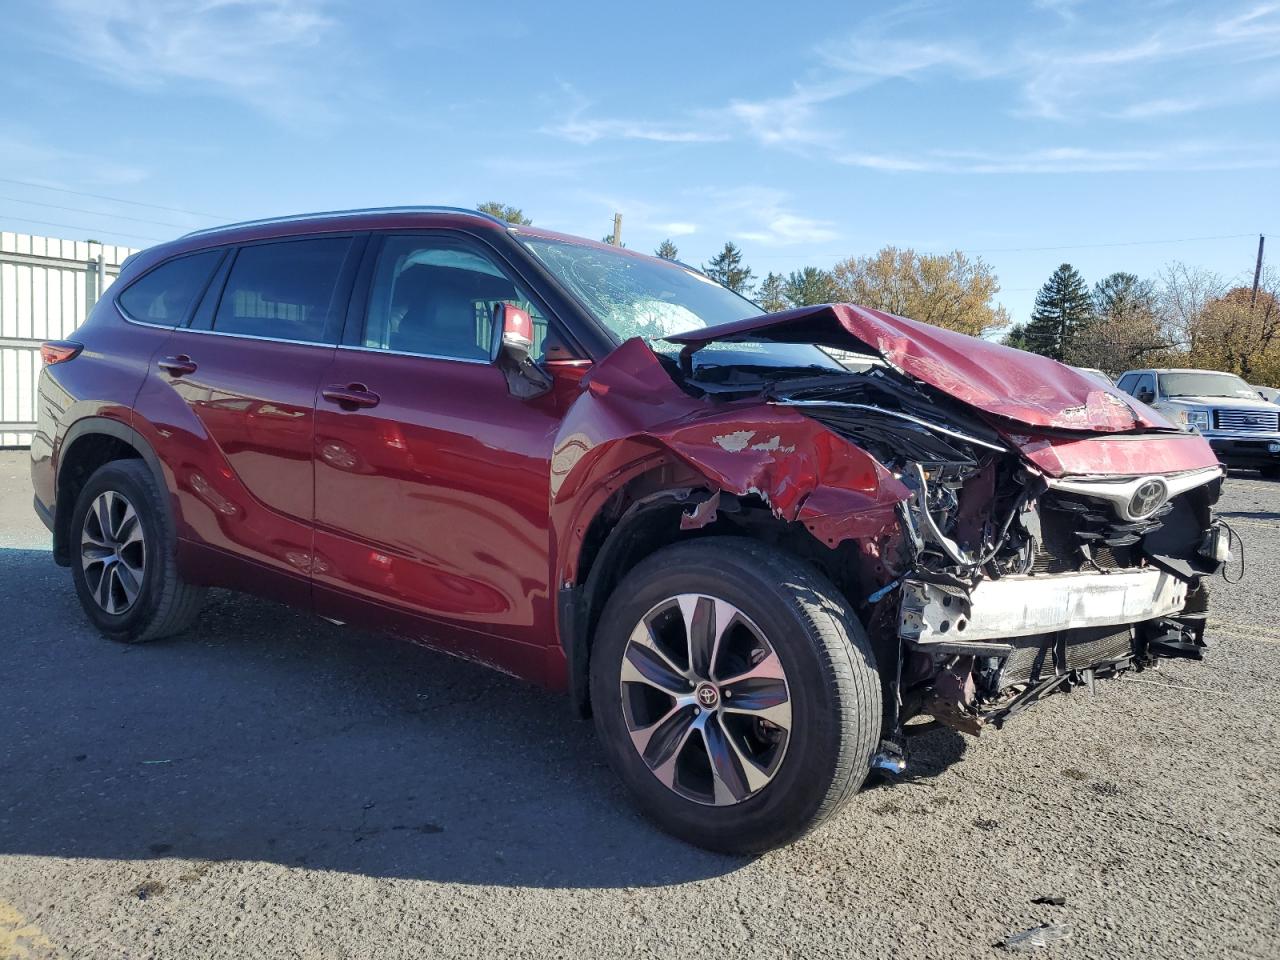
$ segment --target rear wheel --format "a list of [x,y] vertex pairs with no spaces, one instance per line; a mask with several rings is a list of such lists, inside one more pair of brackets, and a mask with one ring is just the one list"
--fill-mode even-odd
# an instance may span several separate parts
[[619,584],[603,612],[592,653],[591,696],[598,732],[611,764],[642,809],[663,828],[689,842],[722,852],[755,853],[792,841],[831,817],[864,781],[881,732],[881,693],[874,657],[863,631],[837,590],[816,569],[781,551],[740,538],[712,538],[666,547],[641,563]]
[[197,614],[206,591],[186,583],[178,574],[175,559],[175,539],[164,495],[149,469],[140,460],[121,460],[106,464],[93,473],[81,491],[71,516],[72,575],[79,598],[88,617],[106,637],[123,642],[144,642],[185,630]]
[[1258,468],[1262,477],[1268,479],[1280,479],[1280,465],[1269,465]]

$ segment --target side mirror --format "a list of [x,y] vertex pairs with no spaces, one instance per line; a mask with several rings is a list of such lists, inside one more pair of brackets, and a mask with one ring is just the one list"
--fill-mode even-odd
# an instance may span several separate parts
[[552,380],[530,357],[533,343],[533,325],[530,313],[509,303],[501,302],[494,307],[494,326],[500,333],[498,364],[506,377],[509,389],[512,394],[523,399],[530,399],[546,393],[552,387]]
[[1149,404],[1155,399],[1155,395],[1153,391],[1149,389],[1140,389],[1136,394],[1136,398],[1141,402]]

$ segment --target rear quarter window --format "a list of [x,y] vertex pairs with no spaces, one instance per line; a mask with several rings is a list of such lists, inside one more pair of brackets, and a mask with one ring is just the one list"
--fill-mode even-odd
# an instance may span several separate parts
[[213,250],[172,259],[150,271],[131,284],[118,295],[117,304],[129,319],[139,322],[172,327],[183,322],[195,301],[203,291],[222,256],[222,251]]

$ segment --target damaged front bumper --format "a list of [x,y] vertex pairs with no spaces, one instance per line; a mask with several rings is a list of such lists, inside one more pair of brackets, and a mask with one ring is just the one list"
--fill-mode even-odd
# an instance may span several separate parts
[[903,582],[900,612],[900,634],[908,643],[922,650],[996,656],[1007,655],[1014,646],[998,641],[1055,631],[1115,626],[1141,622],[1181,612],[1186,602],[1189,584],[1166,572],[1151,568],[1133,571],[1014,577],[980,581],[968,594],[955,588],[911,580]]
[[1120,572],[1023,576],[981,581],[969,590],[915,580],[903,582],[899,611],[899,636],[905,659],[930,678],[905,705],[904,716],[927,713],[939,723],[976,736],[986,726],[997,726],[1048,693],[1080,684],[1093,688],[1095,679],[1146,666],[1161,657],[1201,657],[1207,592],[1157,567]]

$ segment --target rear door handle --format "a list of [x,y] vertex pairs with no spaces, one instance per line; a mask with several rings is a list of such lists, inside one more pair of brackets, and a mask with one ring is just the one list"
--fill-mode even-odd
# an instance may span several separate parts
[[198,365],[188,356],[184,354],[160,359],[157,365],[175,377],[195,372]]
[[362,383],[352,383],[344,385],[330,385],[323,388],[321,394],[326,401],[336,404],[345,409],[370,408],[377,406],[380,401],[379,395],[371,391]]

